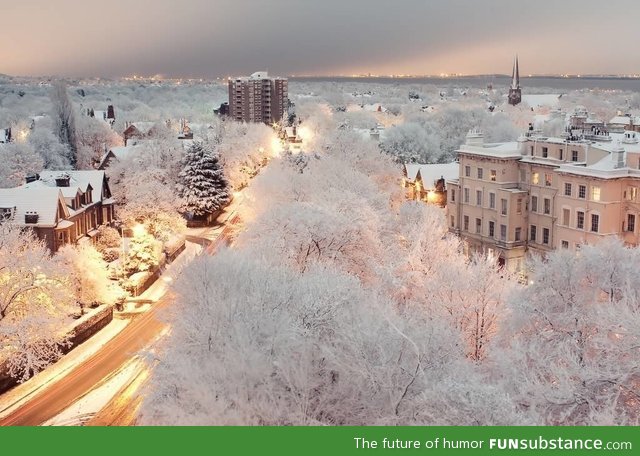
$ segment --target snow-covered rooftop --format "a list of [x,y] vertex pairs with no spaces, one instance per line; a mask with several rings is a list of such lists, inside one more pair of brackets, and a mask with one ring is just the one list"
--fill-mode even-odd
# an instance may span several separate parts
[[414,181],[420,172],[421,179],[426,189],[435,188],[435,184],[437,180],[443,177],[445,180],[458,179],[459,177],[459,162],[451,162],[453,163],[439,164],[404,164],[408,180]]
[[522,94],[522,102],[526,103],[529,106],[534,108],[547,107],[556,107],[559,103],[560,94]]
[[58,209],[60,206],[65,207],[64,200],[60,191],[56,191],[47,187],[38,187],[28,188],[23,186],[9,189],[0,189],[0,208],[6,209],[15,208],[15,212],[12,219],[14,223],[21,225],[25,223],[25,214],[28,212],[38,214],[38,223],[32,225],[39,226],[54,227],[58,221]]
[[609,120],[608,124],[621,125],[628,125],[631,123],[632,119],[631,117],[627,116],[618,115]]
[[101,158],[99,166],[101,169],[109,156],[109,152],[113,155],[116,160],[121,161],[125,160],[130,157],[140,152],[143,148],[143,146],[139,144],[135,144],[133,145],[112,147],[108,153],[104,154]]
[[149,132],[156,124],[155,122],[145,121],[138,121],[130,124],[130,126],[132,126],[136,128],[140,133],[145,134],[149,133]]
[[[90,185],[92,189],[92,201],[95,202],[101,201],[103,192],[103,185],[105,172],[101,170],[57,171],[48,171],[46,170],[40,173],[40,179],[26,184],[21,187],[26,188],[44,188],[49,189],[53,187],[57,188],[67,198],[75,197],[78,189],[85,193]],[[69,187],[56,187],[56,179],[63,174],[67,174],[70,178]]]
[[490,144],[474,145],[464,144],[460,146],[458,152],[477,155],[489,156],[497,158],[517,158],[521,157],[518,142],[511,142]]

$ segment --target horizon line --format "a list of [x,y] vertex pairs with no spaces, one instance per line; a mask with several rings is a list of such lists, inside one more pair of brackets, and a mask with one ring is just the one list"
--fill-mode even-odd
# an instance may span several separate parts
[[[283,76],[292,79],[298,78],[321,79],[331,78],[354,79],[370,78],[375,79],[418,79],[422,78],[439,79],[471,78],[480,77],[512,78],[509,74],[495,73],[480,73],[476,74],[454,73],[426,74],[382,74],[364,73],[362,74],[291,74]],[[201,76],[166,76],[161,74],[149,75],[139,75],[135,74],[118,76],[71,76],[49,75],[11,75],[0,73],[0,77],[15,79],[45,79],[50,80],[63,79],[89,80],[93,79],[102,80],[157,80],[178,81],[182,80],[193,81],[206,81],[227,80],[232,78],[232,76],[205,77]],[[640,79],[640,73],[628,74],[621,74],[615,73],[611,74],[551,73],[520,75],[523,78],[591,79]]]

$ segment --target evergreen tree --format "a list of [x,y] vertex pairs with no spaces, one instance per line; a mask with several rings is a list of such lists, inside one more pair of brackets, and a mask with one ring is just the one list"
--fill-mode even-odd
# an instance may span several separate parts
[[194,142],[187,151],[182,162],[182,170],[179,174],[178,185],[178,193],[182,201],[181,210],[189,216],[200,216],[215,212],[230,201],[229,186],[220,163],[218,155],[209,143]]

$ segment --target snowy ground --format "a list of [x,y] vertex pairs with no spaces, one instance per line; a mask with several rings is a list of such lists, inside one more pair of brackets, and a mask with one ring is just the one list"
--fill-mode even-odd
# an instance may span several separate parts
[[134,360],[128,364],[122,369],[109,378],[102,384],[81,398],[71,406],[55,417],[42,424],[48,426],[72,426],[83,425],[88,421],[108,403],[114,395],[128,384],[140,368],[140,361]]

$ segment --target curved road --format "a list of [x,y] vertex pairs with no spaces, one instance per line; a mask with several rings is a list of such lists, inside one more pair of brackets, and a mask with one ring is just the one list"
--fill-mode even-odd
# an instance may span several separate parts
[[93,389],[112,373],[118,370],[139,352],[150,344],[162,331],[167,325],[158,318],[159,311],[167,306],[172,300],[172,296],[164,295],[149,311],[134,318],[130,324],[105,345],[96,353],[59,380],[51,385],[13,412],[0,420],[0,425],[4,426],[15,425],[39,425],[57,415],[71,405],[79,398]]

